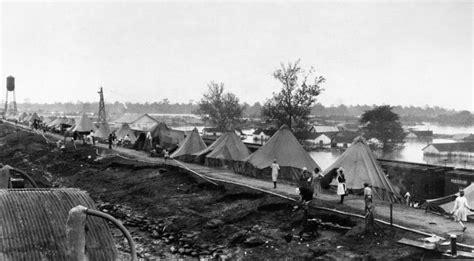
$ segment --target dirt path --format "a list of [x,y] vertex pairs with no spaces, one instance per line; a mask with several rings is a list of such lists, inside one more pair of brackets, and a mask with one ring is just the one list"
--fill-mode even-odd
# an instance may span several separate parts
[[[146,152],[132,150],[119,147],[115,147],[110,151],[107,144],[96,144],[96,147],[107,150],[107,153],[117,153],[123,156],[135,159],[141,161],[154,164],[163,164],[178,167],[185,167],[195,172],[196,174],[201,175],[210,179],[222,181],[257,189],[264,192],[284,197],[289,197],[294,199],[298,198],[294,186],[286,184],[279,184],[277,189],[273,189],[273,185],[271,181],[257,179],[237,174],[229,170],[224,169],[212,168],[200,165],[180,162],[175,160],[166,160],[159,158],[150,157]],[[455,231],[460,233],[460,225],[450,219],[431,213],[427,213],[423,210],[419,209],[410,208],[396,204],[393,204],[393,223],[423,232],[427,234],[434,234],[448,239],[448,233]],[[338,205],[338,196],[329,192],[320,195],[314,206],[352,213],[352,214],[361,215],[364,208],[364,203],[361,197],[349,196],[343,205]],[[375,202],[375,214],[376,218],[386,221],[390,221],[390,205],[383,202]],[[472,233],[474,230],[474,225],[467,223],[467,230],[458,241],[463,244],[474,245],[474,237]],[[52,139],[63,139],[62,136],[50,133],[45,134]]]

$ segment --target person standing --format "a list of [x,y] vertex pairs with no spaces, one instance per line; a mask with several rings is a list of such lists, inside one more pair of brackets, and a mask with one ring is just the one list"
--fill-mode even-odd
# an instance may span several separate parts
[[165,149],[163,150],[164,158],[165,162],[167,162],[167,160],[169,157],[169,153],[167,149]]
[[405,195],[404,196],[404,197],[406,201],[407,206],[410,207],[411,205],[411,195],[409,191],[407,191]]
[[306,167],[303,167],[302,170],[300,177],[299,184],[297,184],[301,187],[302,186],[309,188],[311,187],[311,174]]
[[110,133],[108,137],[108,141],[109,149],[112,149],[113,137],[112,133]]
[[473,211],[470,207],[467,202],[467,200],[464,196],[464,190],[460,190],[460,196],[457,197],[452,211],[451,214],[453,214],[454,218],[454,220],[460,224],[463,232],[467,229],[466,228],[463,223],[467,221],[467,217],[468,211]]
[[317,194],[320,193],[321,193],[321,180],[323,176],[319,167],[316,167],[313,172],[311,178],[311,185],[313,189],[313,198],[316,198]]
[[280,167],[277,163],[277,161],[275,158],[273,162],[271,165],[272,173],[271,172],[272,176],[272,179],[274,186],[275,189],[277,187],[276,183],[277,185],[277,180],[279,173]]
[[372,202],[373,197],[372,190],[368,183],[364,183],[364,192],[365,210],[365,214],[369,210],[371,206],[373,201]]
[[339,204],[343,204],[345,193],[346,195],[346,186],[345,181],[346,183],[344,172],[344,170],[341,166],[337,171],[337,175],[336,179],[337,183],[337,195],[341,196],[340,197],[340,201]]

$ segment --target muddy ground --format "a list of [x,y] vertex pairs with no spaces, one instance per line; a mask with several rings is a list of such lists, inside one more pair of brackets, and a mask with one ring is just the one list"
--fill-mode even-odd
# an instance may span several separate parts
[[[418,249],[401,245],[395,242],[403,237],[414,239],[422,236],[385,227],[372,233],[364,233],[364,221],[310,209],[310,217],[349,228],[312,227],[315,237],[308,233],[298,235],[302,228],[302,211],[293,211],[294,203],[267,194],[228,184],[212,185],[178,170],[161,166],[153,166],[119,158],[98,156],[105,153],[89,146],[73,147],[70,143],[64,151],[59,150],[54,143],[49,143],[42,137],[0,123],[0,163],[9,164],[30,174],[41,187],[76,187],[87,191],[97,203],[99,209],[109,213],[122,221],[137,242],[139,255],[148,258],[204,258],[256,260],[289,258],[293,259],[326,260],[387,260],[406,259],[418,260],[424,257],[437,257]],[[124,239],[117,230],[112,229],[119,250],[128,251]]]

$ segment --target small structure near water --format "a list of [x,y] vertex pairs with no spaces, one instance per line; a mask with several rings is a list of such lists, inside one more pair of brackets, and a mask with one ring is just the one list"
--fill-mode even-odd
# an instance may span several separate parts
[[470,157],[474,157],[474,142],[456,142],[454,143],[433,143],[428,145],[422,149],[424,154],[424,155],[439,156],[449,156]]

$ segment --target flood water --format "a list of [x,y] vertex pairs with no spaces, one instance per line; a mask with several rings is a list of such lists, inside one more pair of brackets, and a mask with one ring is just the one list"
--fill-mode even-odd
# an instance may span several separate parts
[[[444,166],[448,166],[460,168],[467,168],[474,169],[474,158],[470,158],[454,157],[450,158],[444,157],[424,157],[422,149],[431,143],[444,143],[455,142],[454,140],[446,139],[435,139],[427,141],[413,139],[411,140],[406,140],[404,145],[401,149],[388,154],[375,153],[378,158],[410,162],[431,164]],[[465,134],[474,133],[474,126],[463,127],[453,126],[444,126],[428,123],[424,123],[423,125],[409,126],[407,127],[419,130],[431,130],[435,134],[443,134],[447,135],[460,134]],[[315,151],[309,152],[311,156],[323,170],[328,167],[343,153],[340,150],[328,149],[324,151]],[[253,137],[249,136],[243,142],[254,143]],[[185,126],[178,129],[189,131],[195,127]],[[205,127],[197,127],[200,132]],[[250,133],[244,130],[244,134],[252,134]]]

